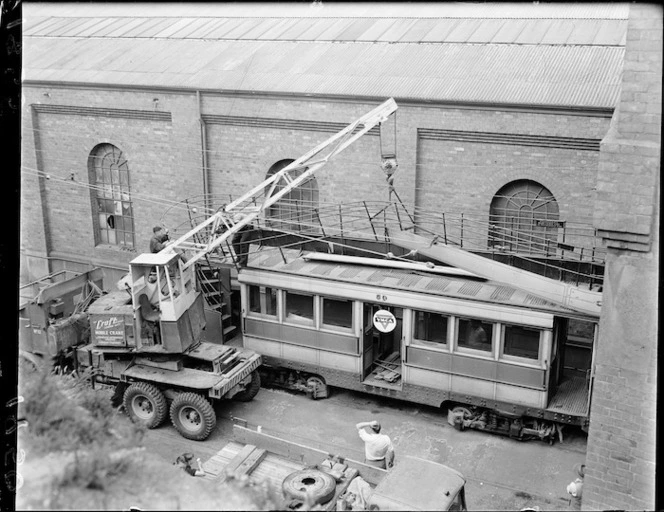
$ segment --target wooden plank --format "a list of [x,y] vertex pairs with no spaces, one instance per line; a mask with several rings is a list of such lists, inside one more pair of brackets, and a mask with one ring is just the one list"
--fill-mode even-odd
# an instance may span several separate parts
[[246,444],[240,451],[226,466],[225,470],[222,474],[222,481],[224,481],[227,475],[233,474],[238,467],[244,462],[255,449],[256,445]]
[[256,467],[261,463],[266,456],[267,452],[265,449],[255,448],[250,454],[240,465],[233,473],[236,478],[240,477],[242,475],[247,475],[251,474]]

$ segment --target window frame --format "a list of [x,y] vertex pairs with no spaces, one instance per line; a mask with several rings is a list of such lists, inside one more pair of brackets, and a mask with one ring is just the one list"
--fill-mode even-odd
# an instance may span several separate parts
[[[279,321],[280,305],[280,289],[268,286],[249,284],[247,284],[247,296],[246,312],[247,317],[266,319],[267,320]],[[275,294],[275,313],[273,314],[263,312],[263,306],[267,304],[268,297],[267,293],[267,289],[274,290]],[[259,306],[262,310],[259,312],[253,311],[251,308],[251,288],[257,288],[259,295]]]
[[[545,341],[544,337],[547,330],[531,326],[511,323],[499,323],[498,327],[499,331],[499,360],[512,363],[518,363],[526,365],[540,367],[542,366],[544,345]],[[539,335],[538,342],[538,354],[537,359],[530,358],[508,354],[505,354],[505,340],[506,328],[509,326],[513,326],[538,331]]]
[[[282,323],[301,327],[303,326],[310,327],[314,329],[318,329],[318,319],[316,299],[317,295],[312,293],[308,293],[297,290],[282,290],[283,295],[281,305]],[[312,301],[312,318],[304,317],[300,316],[302,319],[289,318],[287,310],[288,306],[288,294],[291,294],[311,297]]]
[[[88,174],[91,187],[90,192],[94,241],[95,247],[101,246],[121,249],[136,252],[136,236],[134,203],[132,199],[130,173],[128,161],[122,150],[113,144],[106,142],[96,145],[88,155]],[[107,158],[111,158],[116,166],[111,165],[105,168],[104,164]],[[112,233],[116,241],[109,241]],[[112,227],[108,225],[110,220],[114,223]],[[128,209],[128,214],[124,214],[124,209]],[[122,235],[122,241],[117,240]]]
[[[329,332],[349,334],[354,334],[356,325],[356,313],[355,300],[348,298],[324,295],[316,295],[319,313],[319,321],[317,325],[317,329],[323,332]],[[350,303],[351,311],[351,327],[346,327],[324,323],[324,301],[325,299],[348,302]]]
[[[453,328],[454,322],[454,316],[450,314],[434,311],[412,308],[408,308],[410,311],[410,320],[411,324],[410,343],[411,346],[444,352],[450,352],[452,348],[452,340],[454,336],[454,332]],[[447,318],[446,335],[446,342],[443,344],[437,342],[419,339],[415,337],[415,333],[417,322],[416,318],[418,312],[434,314]]]
[[[496,351],[497,345],[496,340],[497,322],[488,321],[484,319],[474,317],[458,316],[454,316],[454,334],[453,338],[454,342],[454,352],[466,355],[480,356],[484,358],[495,360],[496,358]],[[483,350],[459,345],[459,334],[460,320],[471,321],[475,320],[492,326],[490,339],[491,346],[490,350]]]

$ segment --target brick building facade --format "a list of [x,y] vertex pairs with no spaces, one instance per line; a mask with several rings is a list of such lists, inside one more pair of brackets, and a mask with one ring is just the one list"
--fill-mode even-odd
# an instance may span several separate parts
[[[355,61],[341,53],[335,62],[329,55],[342,41],[349,56],[368,47],[362,37],[329,43],[324,35],[308,37],[318,46],[330,44],[324,59],[318,64],[307,51],[296,50],[314,74],[281,86],[261,82],[270,54],[257,50],[252,59],[261,65],[246,71],[245,90],[214,90],[204,81],[189,78],[190,87],[168,86],[170,70],[187,71],[187,54],[194,63],[195,45],[206,42],[169,34],[162,43],[185,44],[182,58],[171,55],[166,47],[149,62],[154,73],[122,73],[132,60],[120,51],[127,38],[108,35],[108,28],[96,32],[99,54],[106,42],[113,71],[95,72],[89,62],[93,50],[74,50],[90,43],[79,28],[91,25],[90,19],[76,19],[66,26],[61,18],[45,15],[26,25],[26,78],[24,85],[21,278],[34,279],[59,268],[82,269],[94,264],[119,273],[138,252],[145,250],[154,224],[179,211],[173,203],[207,193],[217,206],[262,181],[272,164],[302,154],[390,96],[398,102],[396,143],[399,168],[395,183],[399,196],[413,212],[430,211],[473,220],[477,225],[474,236],[487,246],[490,207],[506,185],[528,183],[544,191],[555,202],[554,220],[591,229],[600,145],[609,128],[623,48],[621,42],[626,10],[614,10],[608,17],[600,13],[593,22],[612,38],[597,39],[565,29],[572,46],[562,49],[565,42],[551,25],[549,39],[517,40],[515,34],[485,46],[473,44],[481,40],[495,41],[493,22],[503,24],[504,13],[480,22],[491,24],[461,39],[423,38],[422,32],[387,43],[378,38],[368,48],[375,52],[398,51],[404,54],[380,55],[394,64],[368,89],[349,75],[343,84],[333,76],[348,67],[360,68],[376,60]],[[100,144],[109,144],[121,151],[128,165],[133,227],[132,245],[106,244],[101,240],[91,188],[96,186],[88,168],[90,156]],[[380,141],[374,132],[361,139],[334,160],[315,178],[320,203],[388,199],[384,175],[380,171]],[[417,21],[442,33],[443,23],[461,24],[456,15],[442,21],[434,17]],[[523,38],[532,20],[514,16],[512,30]],[[421,73],[423,81],[403,89],[403,73]],[[62,52],[62,57],[39,63],[39,48]],[[492,63],[496,92],[477,59]],[[471,53],[457,64],[469,69],[451,69],[457,50]],[[448,236],[461,238],[459,223],[447,227]],[[260,41],[260,37],[245,35],[239,41],[247,46]],[[315,80],[331,83],[320,95],[310,92],[322,88]],[[456,84],[461,92],[445,95],[441,91]],[[429,72],[432,57],[439,60],[435,74]],[[372,18],[361,22],[380,24],[387,20]],[[130,39],[147,48],[151,40]],[[573,27],[567,13],[559,21]],[[260,23],[259,19],[239,19],[244,23]],[[405,26],[418,26],[404,16]],[[304,49],[307,37],[298,38]],[[597,60],[604,64],[590,69]]]
[[587,469],[583,499],[583,510],[621,509],[626,510],[658,510],[656,499],[658,332],[659,251],[662,83],[662,6],[635,3],[630,10],[621,98],[609,132],[601,144],[595,223],[608,248],[600,332],[600,348],[596,356],[596,369],[586,463]]

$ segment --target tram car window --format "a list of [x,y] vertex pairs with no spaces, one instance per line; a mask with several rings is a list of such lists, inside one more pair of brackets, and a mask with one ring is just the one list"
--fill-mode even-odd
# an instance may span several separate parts
[[448,317],[437,313],[414,310],[413,313],[414,322],[413,342],[425,345],[437,345],[443,347],[447,345],[448,331]]
[[459,318],[458,323],[458,346],[461,348],[467,348],[490,352],[492,351],[492,344],[493,324],[474,319],[467,319]]
[[349,330],[353,328],[353,301],[347,300],[322,297],[323,310],[322,321],[324,328],[341,328]]
[[249,312],[275,317],[277,314],[277,292],[275,289],[267,287],[249,286]]
[[310,325],[314,325],[314,297],[311,295],[307,295],[286,291],[285,294],[285,319],[289,322]]
[[540,334],[541,330],[515,325],[503,325],[503,355],[534,360],[539,360]]

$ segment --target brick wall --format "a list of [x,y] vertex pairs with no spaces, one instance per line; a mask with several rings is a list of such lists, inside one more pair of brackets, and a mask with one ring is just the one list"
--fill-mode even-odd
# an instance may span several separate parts
[[[560,149],[556,139],[601,141],[609,126],[609,117],[593,114],[511,111],[478,108],[456,108],[402,104],[396,114],[399,170],[394,181],[400,197],[412,209],[412,204],[446,211],[487,213],[491,199],[500,187],[512,180],[526,178],[540,182],[555,194],[563,219],[588,223],[598,150]],[[186,229],[187,215],[172,203],[196,195],[200,201],[203,190],[202,145],[196,93],[133,91],[54,87],[25,87],[25,160],[35,169],[65,178],[73,168],[76,181],[87,184],[87,157],[96,144],[108,141],[123,150],[129,160],[135,212],[136,248],[146,249],[152,225],[162,219],[172,229]],[[203,92],[200,99],[201,114],[206,118],[209,190],[219,204],[243,193],[263,180],[270,166],[283,158],[297,158],[376,105],[364,102],[265,97],[233,97]],[[22,194],[29,235],[25,236],[24,251],[37,257],[49,254],[64,260],[88,259],[93,263],[124,267],[136,254],[94,245],[89,192],[68,182],[42,181],[45,188],[40,196],[36,176],[25,177],[28,182]],[[320,202],[387,200],[388,192],[380,167],[380,139],[370,133],[357,141],[323,168],[316,177]],[[485,141],[472,143],[443,140],[422,140],[420,131],[484,133]],[[74,115],[67,111],[51,112],[57,106],[98,109],[96,116]],[[105,115],[102,109],[130,110],[144,114]],[[171,120],[149,119],[149,112],[169,113]],[[495,144],[491,137],[515,138],[510,144]],[[31,108],[41,128],[31,133]],[[523,144],[524,137],[534,137],[542,147]],[[282,129],[278,123],[288,121]]]
[[585,510],[621,509],[626,510],[653,510],[657,508],[655,498],[657,393],[659,248],[659,196],[662,69],[662,8],[654,4],[632,3],[630,9],[621,99],[610,129],[601,146],[595,220],[608,248],[593,396],[586,463],[587,467],[582,505]]

